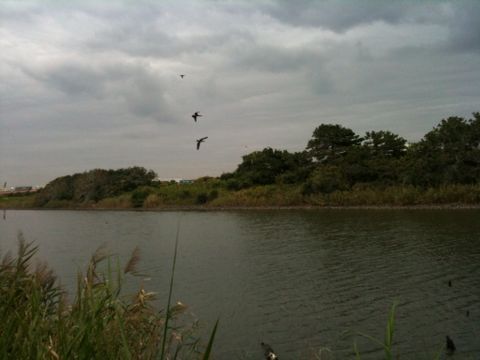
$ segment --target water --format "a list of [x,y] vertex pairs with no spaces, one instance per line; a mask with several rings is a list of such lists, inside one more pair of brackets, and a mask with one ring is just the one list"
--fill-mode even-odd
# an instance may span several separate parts
[[56,271],[67,288],[72,289],[78,269],[84,267],[90,255],[103,244],[125,261],[136,245],[142,251],[141,270],[149,274],[151,280],[144,283],[147,290],[158,291],[161,299],[165,299],[169,279],[177,225],[180,220],[180,239],[174,298],[188,304],[192,314],[200,319],[206,332],[219,317],[220,325],[215,344],[216,359],[261,359],[260,341],[269,342],[282,359],[325,359],[327,349],[335,350],[338,358],[348,358],[353,355],[353,343],[355,338],[363,359],[379,359],[383,353],[379,346],[358,334],[363,333],[383,340],[388,313],[394,301],[398,304],[396,316],[395,351],[404,359],[433,359],[435,353],[444,349],[447,334],[456,342],[457,352],[451,359],[480,359],[480,210],[297,210],[290,211],[168,212],[19,211],[8,211],[5,220],[0,220],[0,251],[16,250],[17,231],[22,231],[27,240],[33,240],[40,246],[39,257],[47,261]]

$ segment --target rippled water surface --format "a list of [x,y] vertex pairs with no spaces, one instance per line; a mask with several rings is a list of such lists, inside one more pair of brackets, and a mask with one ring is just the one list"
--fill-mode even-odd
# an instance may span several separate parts
[[383,340],[386,321],[391,304],[397,303],[395,349],[402,359],[432,359],[439,350],[443,350],[447,334],[454,339],[458,350],[453,359],[480,359],[480,210],[284,210],[279,211],[166,212],[8,211],[5,220],[0,220],[0,251],[16,250],[17,231],[22,231],[27,240],[34,240],[40,247],[39,255],[53,267],[67,288],[72,288],[77,270],[84,266],[89,256],[102,244],[125,260],[137,244],[142,252],[141,269],[152,277],[145,285],[147,289],[157,291],[164,298],[168,285],[177,224],[180,220],[180,240],[174,297],[190,305],[190,309],[203,323],[207,330],[217,318],[221,318],[215,346],[217,359],[261,359],[259,342],[269,342],[283,359],[324,359],[328,349],[335,350],[338,359],[352,357],[355,338],[363,359],[379,359],[383,352],[375,343],[356,334],[364,333]]

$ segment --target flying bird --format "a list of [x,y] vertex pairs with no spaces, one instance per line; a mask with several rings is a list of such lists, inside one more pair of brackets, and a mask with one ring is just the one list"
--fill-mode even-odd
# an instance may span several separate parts
[[180,74],[180,77],[183,79],[185,75],[184,74]]
[[261,345],[264,351],[264,355],[266,360],[278,360],[278,357],[274,352],[273,348],[268,344],[262,342]]
[[196,147],[198,151],[200,147],[200,145],[201,143],[205,141],[208,137],[204,137],[196,140],[197,144]]
[[204,115],[200,115],[198,111],[196,112],[192,115],[192,119],[193,118],[196,123],[197,121],[197,117],[201,117]]

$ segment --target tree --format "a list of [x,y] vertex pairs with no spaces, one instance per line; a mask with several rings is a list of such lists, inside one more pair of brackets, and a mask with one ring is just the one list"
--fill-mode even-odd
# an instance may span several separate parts
[[467,121],[463,118],[459,117],[451,117],[444,119],[435,127],[431,131],[427,133],[421,141],[413,147],[409,155],[411,168],[408,180],[415,184],[433,186],[452,183],[474,183],[480,181],[480,117],[478,113],[473,113],[474,118]]
[[302,152],[286,153],[284,158],[286,165],[286,170],[275,179],[281,183],[290,184],[299,183],[303,182],[308,178],[312,171],[312,162],[310,157],[307,152],[303,151]]
[[243,184],[260,185],[272,184],[278,180],[284,175],[284,181],[290,183],[304,180],[308,175],[310,161],[305,153],[290,153],[284,150],[283,151],[270,148],[266,148],[261,151],[256,151],[244,156],[241,163],[233,174],[233,177]]
[[327,161],[330,162],[342,156],[349,149],[358,145],[361,143],[362,139],[351,130],[340,125],[322,124],[316,128],[313,133],[312,138],[308,143],[306,148],[312,158],[317,162],[323,163]]
[[406,145],[407,141],[403,138],[389,131],[373,131],[369,132],[366,132],[366,135],[364,139],[363,145],[371,151],[372,155],[376,156],[378,155],[386,157],[392,157],[397,158],[405,154],[406,150]]
[[114,170],[95,169],[87,172],[61,177],[54,180],[48,184],[37,194],[35,204],[38,206],[42,206],[53,200],[67,200],[79,203],[86,202],[96,202],[104,198],[118,195],[122,193],[134,190],[141,186],[150,186],[156,175],[152,170],[148,171],[144,168],[140,167],[132,167],[130,168]]

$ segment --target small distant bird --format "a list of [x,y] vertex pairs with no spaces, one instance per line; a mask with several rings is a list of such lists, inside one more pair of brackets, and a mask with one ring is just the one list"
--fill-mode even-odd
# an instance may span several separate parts
[[446,346],[447,352],[452,353],[456,350],[456,347],[452,339],[447,335],[446,338]]
[[265,358],[267,360],[277,360],[279,359],[277,355],[274,352],[273,348],[268,344],[262,342],[261,345],[262,349],[263,347]]
[[183,79],[185,75],[184,74],[180,74],[180,77]]
[[451,287],[452,287],[452,282],[450,279],[448,282],[448,286]]
[[470,313],[470,312],[468,309],[466,312],[466,316],[469,317]]
[[200,115],[198,111],[196,112],[192,115],[192,119],[193,118],[196,123],[197,121],[197,117],[202,117],[202,115]]
[[200,145],[201,143],[205,141],[208,137],[204,137],[196,140],[197,144],[196,147],[198,151],[200,147]]

